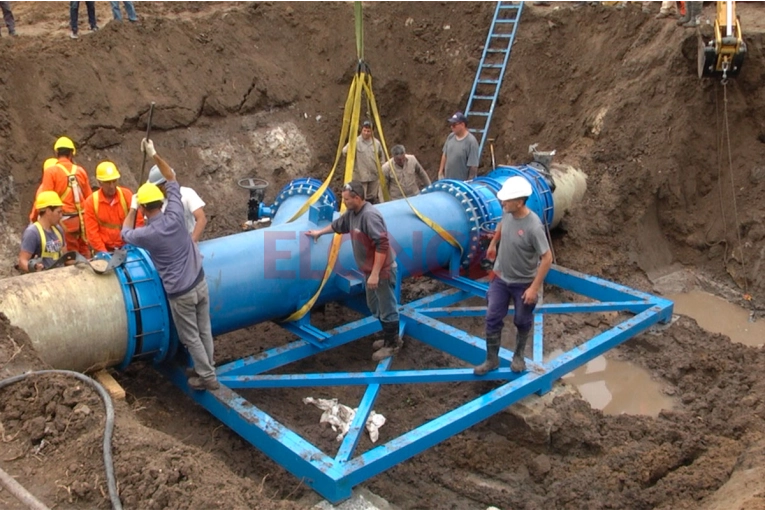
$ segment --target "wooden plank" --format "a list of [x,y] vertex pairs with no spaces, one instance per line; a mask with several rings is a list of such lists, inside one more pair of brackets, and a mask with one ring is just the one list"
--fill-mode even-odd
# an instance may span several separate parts
[[93,374],[93,378],[97,380],[109,393],[113,399],[124,400],[126,395],[125,391],[109,372],[103,369]]

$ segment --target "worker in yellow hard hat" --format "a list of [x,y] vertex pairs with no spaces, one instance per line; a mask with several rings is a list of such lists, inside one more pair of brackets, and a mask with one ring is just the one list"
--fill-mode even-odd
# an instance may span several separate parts
[[[45,169],[56,164],[58,160],[55,158],[47,158],[43,164],[43,174]],[[37,219],[37,210],[34,203],[33,204],[29,216],[30,223],[34,223]],[[42,190],[42,184],[40,184],[35,194],[35,199]]]
[[57,193],[53,191],[44,191],[39,193],[35,201],[35,207],[38,212],[38,220],[27,227],[23,233],[17,268],[23,272],[34,272],[49,268],[63,255],[65,234],[64,229],[59,224],[62,218],[64,204]]
[[[154,161],[166,182],[167,206],[163,212],[162,207],[165,196],[156,184],[148,182],[141,185],[133,199],[129,213],[123,224],[122,235],[123,241],[147,250],[162,281],[179,339],[187,349],[193,363],[193,374],[187,381],[189,388],[200,391],[214,391],[220,388],[214,367],[214,349],[211,329],[209,291],[202,265],[202,256],[186,227],[180,189],[174,172],[167,162],[158,155],[151,140],[143,139],[140,147],[146,156]],[[133,225],[138,209],[146,218],[146,227],[135,229]]]
[[54,147],[57,158],[56,164],[44,170],[41,191],[55,191],[60,197],[64,204],[62,225],[66,233],[66,243],[68,251],[76,251],[87,257],[90,257],[90,249],[87,243],[82,207],[84,202],[92,193],[87,173],[84,168],[72,162],[77,150],[73,142],[69,137],[61,137],[56,140]]
[[[110,161],[103,161],[96,167],[96,178],[101,188],[86,198],[83,207],[83,213],[88,243],[94,252],[112,252],[125,244],[121,236],[122,225],[127,214],[134,194],[127,188],[117,185],[120,174],[115,164]],[[139,215],[136,226],[143,226],[143,217]]]

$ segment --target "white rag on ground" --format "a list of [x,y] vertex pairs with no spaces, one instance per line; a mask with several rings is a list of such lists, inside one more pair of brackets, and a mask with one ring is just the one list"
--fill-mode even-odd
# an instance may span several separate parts
[[[357,410],[339,403],[337,399],[315,399],[311,397],[307,397],[303,399],[304,404],[312,404],[324,411],[320,419],[320,423],[329,423],[335,432],[340,432],[336,438],[337,441],[341,441],[348,432],[356,414]],[[377,441],[379,437],[379,428],[385,424],[386,418],[372,410],[367,418],[365,426],[373,443]]]

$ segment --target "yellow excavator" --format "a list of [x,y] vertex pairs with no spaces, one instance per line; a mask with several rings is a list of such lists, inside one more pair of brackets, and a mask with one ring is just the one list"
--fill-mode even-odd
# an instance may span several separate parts
[[747,49],[743,38],[739,19],[736,13],[736,1],[717,2],[717,11],[712,33],[711,24],[699,30],[698,73],[700,77],[721,77],[724,81],[729,77],[734,77],[738,75],[741,69]]

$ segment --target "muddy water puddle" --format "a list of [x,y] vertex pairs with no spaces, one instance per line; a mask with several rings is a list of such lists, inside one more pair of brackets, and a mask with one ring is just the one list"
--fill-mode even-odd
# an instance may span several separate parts
[[759,347],[765,345],[765,321],[749,322],[749,311],[712,294],[701,291],[692,291],[687,293],[673,294],[665,296],[674,302],[674,313],[687,316],[694,319],[700,326],[710,332],[723,334],[729,337],[732,341],[751,346]]
[[[576,387],[582,396],[593,408],[601,410],[606,414],[615,415],[623,414],[644,415],[656,417],[662,409],[672,409],[675,403],[673,399],[665,394],[660,383],[652,379],[648,371],[632,363],[618,360],[607,359],[602,355],[562,377],[563,381]],[[560,353],[553,353],[553,357]]]

